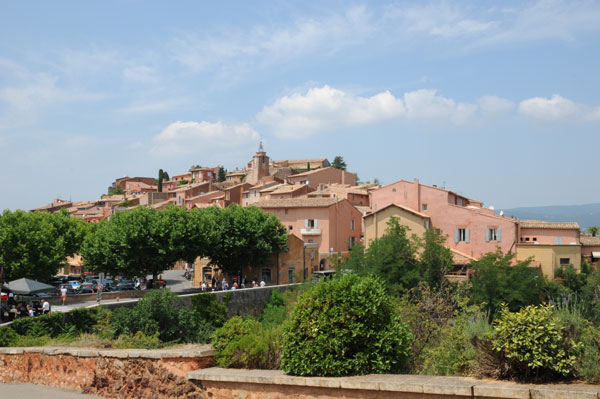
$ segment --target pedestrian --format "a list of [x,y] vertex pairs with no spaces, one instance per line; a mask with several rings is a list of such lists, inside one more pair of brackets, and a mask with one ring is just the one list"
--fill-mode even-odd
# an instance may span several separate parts
[[35,315],[34,311],[32,307],[32,306],[28,304],[29,305],[26,305],[27,316],[30,317],[36,316]]
[[232,289],[238,289],[239,287],[237,281],[233,283],[233,285]]
[[265,284],[264,280],[261,280],[260,285],[260,287],[265,287],[266,284]]
[[223,290],[229,290],[229,286],[228,284],[224,279],[224,283],[222,287]]
[[206,282],[203,281],[201,285],[202,292],[206,292]]
[[67,288],[64,286],[62,286],[61,291],[60,289],[61,295],[62,305],[64,306],[66,301],[67,293]]
[[227,282],[225,278],[223,278],[221,285],[223,288],[224,289],[226,288],[224,288],[227,284]]
[[257,287],[256,281],[254,279],[252,282],[252,287],[255,288]]
[[42,309],[42,314],[46,314],[50,313],[50,303],[44,299],[41,299]]
[[102,298],[103,284],[100,282],[99,282],[96,287],[97,293],[97,302],[100,302]]

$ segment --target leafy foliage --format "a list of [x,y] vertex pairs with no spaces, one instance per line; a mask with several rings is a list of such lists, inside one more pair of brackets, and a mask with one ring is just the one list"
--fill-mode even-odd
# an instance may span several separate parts
[[227,321],[227,306],[217,300],[216,295],[212,293],[206,293],[193,296],[192,299],[192,308],[194,313],[194,317],[198,319],[203,320],[215,327],[220,327]]
[[491,319],[499,308],[501,303],[506,303],[510,311],[517,311],[523,306],[540,304],[545,281],[540,271],[536,268],[529,267],[529,261],[519,262],[513,265],[514,254],[503,254],[499,251],[484,255],[481,259],[472,263],[473,274],[471,278],[472,287],[470,295],[472,303],[484,305],[489,314]]
[[391,305],[381,280],[369,277],[360,277],[354,274],[348,274],[316,285],[301,297],[291,318],[285,328],[282,352],[282,368],[288,373],[295,375],[332,376],[373,373],[383,373],[397,371],[404,365],[412,337],[406,325],[402,323]]
[[49,281],[67,261],[67,257],[77,252],[87,232],[86,224],[82,221],[71,216],[64,210],[56,213],[38,212],[26,212],[19,210],[12,212],[6,209],[0,216],[0,264],[3,265],[7,281],[24,277],[41,281]]
[[560,326],[553,312],[553,307],[546,305],[535,306],[529,305],[515,313],[511,313],[507,306],[502,306],[500,310],[500,318],[494,322],[493,329],[492,348],[506,359],[507,365],[507,373],[519,378],[540,380],[556,378],[557,375],[566,376],[573,374],[576,360],[574,353],[581,345],[565,339],[564,333],[564,327]]
[[342,170],[346,170],[347,166],[347,165],[342,156],[335,156],[334,159],[331,164],[332,167],[338,169]]
[[217,168],[217,182],[224,182],[226,179],[226,174],[227,172],[222,165]]
[[262,325],[257,321],[253,319],[248,319],[244,320],[237,315],[225,323],[223,327],[216,331],[213,338],[212,343],[217,352],[215,356],[215,360],[219,366],[229,368],[245,368],[276,369],[279,367],[280,355],[280,331],[276,329],[264,329]]

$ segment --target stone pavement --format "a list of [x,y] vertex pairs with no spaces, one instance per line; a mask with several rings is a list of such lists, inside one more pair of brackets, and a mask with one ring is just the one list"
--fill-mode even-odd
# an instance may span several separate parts
[[82,394],[76,391],[55,388],[31,384],[4,384],[0,383],[0,397],[12,399],[29,399],[33,398],[54,399],[102,399],[102,397]]

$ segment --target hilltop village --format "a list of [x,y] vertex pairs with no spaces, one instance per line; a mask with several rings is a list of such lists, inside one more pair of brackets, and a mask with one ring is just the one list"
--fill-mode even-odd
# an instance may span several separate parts
[[[336,256],[346,256],[353,245],[359,243],[367,247],[372,240],[384,235],[389,218],[395,217],[414,234],[421,236],[427,229],[435,229],[447,238],[445,244],[452,252],[454,265],[447,277],[452,280],[468,280],[470,263],[487,253],[497,251],[516,253],[516,260],[533,259],[532,266],[537,267],[550,279],[554,278],[554,269],[571,264],[579,271],[583,262],[597,262],[600,258],[600,237],[582,234],[578,223],[565,221],[560,223],[535,220],[522,220],[496,213],[492,206],[488,208],[480,201],[461,195],[446,188],[421,184],[417,178],[412,181],[400,180],[386,185],[357,183],[355,174],[333,166],[326,158],[272,161],[261,145],[246,167],[226,173],[221,167],[191,167],[186,173],[170,176],[160,173],[161,181],[151,177],[120,177],[99,200],[74,202],[57,199],[51,204],[34,210],[53,212],[63,209],[87,222],[97,222],[117,212],[141,206],[162,209],[171,204],[188,209],[216,206],[224,208],[234,203],[244,207],[255,206],[277,217],[288,230],[289,238],[284,252],[274,256],[269,263],[241,273],[251,273],[268,284],[284,284],[302,280],[308,273],[333,269]],[[221,276],[205,260],[197,259],[194,269],[193,283],[197,286]],[[81,259],[75,256],[59,274],[78,274],[82,272]]]

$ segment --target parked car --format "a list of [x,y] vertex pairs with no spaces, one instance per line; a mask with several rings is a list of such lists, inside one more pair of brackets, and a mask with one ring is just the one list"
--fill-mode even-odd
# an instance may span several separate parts
[[85,282],[81,284],[77,292],[77,293],[81,294],[85,294],[94,293],[96,290],[96,285],[97,285],[95,281],[91,281],[93,282]]
[[[70,286],[72,290],[78,290],[81,284],[81,282],[77,280],[71,280],[73,281],[68,281],[68,283],[64,285]],[[67,288],[68,290],[68,287]]]
[[133,281],[129,280],[122,280],[115,286],[115,290],[120,291],[127,291],[136,290],[135,284]]
[[80,284],[76,287],[78,288],[74,288],[72,284],[63,284],[59,287],[62,289],[63,287],[67,289],[67,294],[70,295],[78,293],[78,289],[80,285]]

